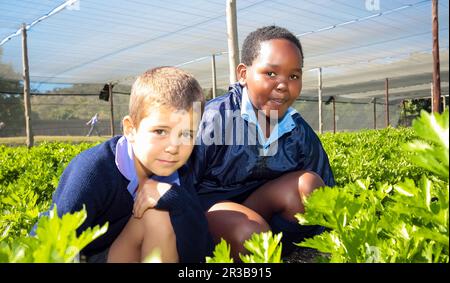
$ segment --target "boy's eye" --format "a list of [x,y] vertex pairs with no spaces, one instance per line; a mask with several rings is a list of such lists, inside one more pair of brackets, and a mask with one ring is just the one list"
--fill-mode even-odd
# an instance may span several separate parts
[[291,81],[292,80],[296,80],[300,78],[300,77],[301,76],[297,75],[294,74],[290,76]]
[[166,136],[168,134],[166,130],[158,129],[157,129],[152,132],[160,136]]
[[180,137],[181,144],[188,145],[189,145],[193,143],[194,135],[192,131],[184,131],[180,133]]
[[273,72],[267,72],[267,75],[270,77],[274,77],[277,75]]
[[193,133],[190,131],[185,131],[181,133],[182,137],[188,139],[192,139],[193,137]]

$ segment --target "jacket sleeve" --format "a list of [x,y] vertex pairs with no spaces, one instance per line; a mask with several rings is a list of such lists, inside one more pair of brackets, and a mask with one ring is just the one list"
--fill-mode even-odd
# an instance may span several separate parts
[[[101,203],[92,191],[92,187],[98,187],[100,182],[88,168],[79,165],[77,161],[81,158],[77,155],[70,163],[61,176],[58,186],[53,195],[52,203],[49,210],[41,214],[40,217],[49,215],[49,212],[56,204],[58,216],[61,217],[67,213],[73,213],[81,210],[85,204],[87,215],[85,220],[77,230],[78,236],[83,231],[92,225],[95,217],[98,213],[98,204]],[[35,235],[37,223],[30,233],[30,234]]]
[[181,186],[175,185],[162,196],[158,201],[156,208],[169,211],[171,221],[176,237],[177,250],[180,258],[180,262],[196,263],[205,261],[205,257],[211,254],[213,247],[213,241],[208,229],[208,225],[206,217],[196,193],[190,184],[186,184]]
[[187,165],[192,171],[192,180],[194,187],[198,187],[197,186],[201,181],[203,177],[203,175],[206,169],[206,157],[205,155],[206,145],[198,144],[199,145],[195,145],[192,153],[187,163]]
[[335,182],[332,170],[329,161],[328,157],[317,135],[312,129],[308,127],[305,134],[304,146],[303,147],[305,151],[304,153],[305,157],[304,170],[312,171],[320,175],[322,179],[326,185],[331,187],[335,186]]

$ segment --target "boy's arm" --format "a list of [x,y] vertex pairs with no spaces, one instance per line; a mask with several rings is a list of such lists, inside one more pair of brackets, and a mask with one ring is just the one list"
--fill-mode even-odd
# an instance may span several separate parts
[[[87,212],[87,216],[85,220],[77,230],[78,233],[80,233],[92,225],[95,215],[97,215],[97,207],[96,203],[99,203],[92,189],[93,188],[97,188],[99,182],[87,168],[81,168],[76,161],[80,157],[75,157],[62,174],[57,188],[53,196],[52,203],[49,210],[41,214],[40,217],[47,215],[55,204],[57,207],[58,216],[61,217],[65,214],[80,211],[83,207],[84,204]],[[32,236],[35,231],[36,225],[31,232]]]
[[97,214],[97,205],[98,203],[97,196],[94,192],[93,188],[98,188],[101,182],[96,178],[96,174],[92,174],[92,172],[88,172],[87,168],[81,168],[75,164],[77,162],[72,162],[63,173],[54,196],[53,197],[53,201],[57,206],[59,216],[81,210],[85,204],[87,213],[87,217],[86,219],[79,228],[80,232],[91,226],[95,217]]
[[136,197],[133,208],[133,216],[137,218],[141,218],[146,210],[154,208],[161,197],[170,189],[172,185],[165,183],[156,181],[152,179],[147,179],[143,184],[139,184],[139,188]]
[[326,185],[331,187],[335,185],[335,181],[329,161],[328,157],[318,137],[313,130],[306,132],[305,139],[305,143],[303,145],[305,157],[304,170],[312,171],[320,175],[322,179]]
[[[139,185],[138,193],[136,194],[136,198],[134,203],[133,212],[133,216],[137,218],[141,218],[144,214],[145,210],[154,208],[160,197],[170,189],[172,185],[165,183],[161,182],[157,182],[149,178],[145,183]],[[205,165],[207,164],[204,151],[206,147],[205,145],[196,145],[188,161],[185,166],[190,169],[190,182],[194,183],[194,188],[196,188],[198,183],[200,183],[202,176],[206,169]]]

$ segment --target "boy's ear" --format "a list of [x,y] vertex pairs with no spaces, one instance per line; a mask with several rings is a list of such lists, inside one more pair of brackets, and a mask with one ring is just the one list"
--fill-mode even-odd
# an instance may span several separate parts
[[247,85],[246,84],[246,78],[247,66],[245,64],[241,63],[237,66],[236,71],[237,69],[237,76],[239,83],[243,86]]
[[123,130],[124,134],[128,141],[133,142],[134,140],[134,136],[136,132],[136,130],[133,124],[131,117],[127,115],[127,116],[124,117],[122,121],[123,126]]

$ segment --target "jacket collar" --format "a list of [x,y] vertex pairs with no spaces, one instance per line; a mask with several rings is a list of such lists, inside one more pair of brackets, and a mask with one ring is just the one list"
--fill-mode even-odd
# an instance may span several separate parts
[[260,141],[264,141],[263,146],[265,148],[269,148],[270,144],[278,140],[282,136],[287,133],[292,131],[296,126],[296,125],[292,117],[294,114],[298,113],[293,107],[289,107],[286,113],[282,119],[278,121],[271,133],[268,139],[266,139],[261,127],[258,123],[254,108],[247,91],[247,88],[240,86],[242,95],[241,104],[241,117],[249,123],[256,125],[257,130]]
[[[130,143],[128,143],[126,137],[122,136],[118,141],[116,146],[115,157],[115,163],[117,167],[120,172],[126,179],[130,181],[127,187],[128,192],[132,195],[133,199],[135,199],[137,190],[139,184],[134,163],[134,156],[132,147]],[[160,182],[180,185],[179,175],[176,170],[172,175],[166,176],[158,176],[154,175],[150,178]]]

